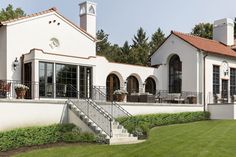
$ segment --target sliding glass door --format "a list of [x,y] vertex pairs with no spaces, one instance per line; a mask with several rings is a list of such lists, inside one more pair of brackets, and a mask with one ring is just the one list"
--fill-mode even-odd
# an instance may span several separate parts
[[54,92],[53,77],[54,75],[53,64],[51,63],[40,62],[39,65],[39,96],[41,97],[45,97],[50,98],[54,97]]
[[67,97],[73,98],[77,98],[78,93],[77,92],[77,66],[73,65],[57,64],[56,65],[56,97],[61,98]]

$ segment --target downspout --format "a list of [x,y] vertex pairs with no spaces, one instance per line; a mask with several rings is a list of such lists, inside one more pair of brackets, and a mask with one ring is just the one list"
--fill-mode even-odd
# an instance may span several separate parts
[[203,107],[205,113],[206,109],[206,105],[205,94],[206,96],[205,89],[206,91],[205,86],[205,70],[206,72],[205,67],[205,62],[206,58],[208,55],[209,54],[205,54],[203,58],[203,96],[204,100],[203,98],[203,104],[204,106]]

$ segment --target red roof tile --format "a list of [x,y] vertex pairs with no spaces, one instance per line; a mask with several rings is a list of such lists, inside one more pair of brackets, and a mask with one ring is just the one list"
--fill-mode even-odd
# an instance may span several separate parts
[[171,33],[175,35],[188,43],[196,48],[206,52],[215,54],[224,55],[232,57],[236,57],[236,53],[232,48],[221,43],[217,41],[204,38],[188,34],[172,31]]

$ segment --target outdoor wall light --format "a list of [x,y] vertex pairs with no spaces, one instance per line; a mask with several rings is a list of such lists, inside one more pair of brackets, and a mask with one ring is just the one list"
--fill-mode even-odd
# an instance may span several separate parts
[[16,69],[16,67],[19,66],[19,62],[17,58],[18,57],[16,57],[13,63],[13,67],[15,71]]

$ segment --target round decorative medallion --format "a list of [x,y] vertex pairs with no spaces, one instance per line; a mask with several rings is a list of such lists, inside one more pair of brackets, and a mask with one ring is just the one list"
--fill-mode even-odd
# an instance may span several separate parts
[[50,39],[50,41],[49,46],[53,49],[54,49],[60,46],[60,43],[58,39],[53,37],[53,38]]

